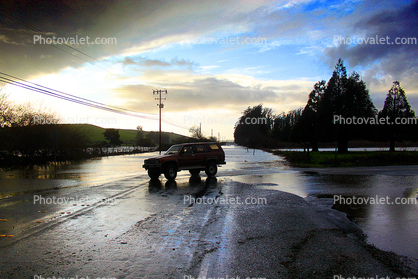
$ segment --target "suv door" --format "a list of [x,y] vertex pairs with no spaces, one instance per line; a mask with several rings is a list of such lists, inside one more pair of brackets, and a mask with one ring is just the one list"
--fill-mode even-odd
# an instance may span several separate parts
[[189,166],[194,165],[194,161],[195,157],[194,149],[193,145],[185,145],[180,152],[178,159],[179,168],[181,168]]
[[203,144],[198,144],[194,146],[196,155],[195,163],[196,165],[205,166],[206,164],[207,158],[210,153],[210,151],[206,144],[201,143]]

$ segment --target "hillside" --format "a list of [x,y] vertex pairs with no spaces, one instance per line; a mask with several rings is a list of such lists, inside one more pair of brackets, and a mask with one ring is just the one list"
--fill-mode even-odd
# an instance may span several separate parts
[[[88,124],[70,124],[75,127],[81,130],[86,132],[92,144],[96,144],[105,141],[103,134],[106,129],[94,125]],[[136,138],[137,130],[123,129],[119,129],[120,138],[124,143],[124,145],[136,145]],[[169,144],[177,142],[182,142],[188,141],[192,140],[188,137],[174,133],[168,132],[162,132],[162,137],[163,143],[167,143]],[[150,131],[143,131],[145,136],[149,135],[154,138],[155,138],[158,143],[158,132],[153,131],[149,132]]]

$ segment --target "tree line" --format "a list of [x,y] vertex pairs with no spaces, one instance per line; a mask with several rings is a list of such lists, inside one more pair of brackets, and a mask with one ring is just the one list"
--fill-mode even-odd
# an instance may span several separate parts
[[[365,83],[357,72],[352,72],[349,76],[343,62],[340,58],[331,77],[328,81],[318,81],[309,95],[305,107],[277,115],[273,115],[271,108],[263,108],[262,104],[252,107],[248,107],[235,125],[234,135],[235,143],[250,147],[258,147],[277,148],[281,142],[295,143],[317,152],[319,143],[328,143],[337,142],[338,152],[347,152],[349,140],[366,140],[374,142],[389,142],[391,152],[395,150],[395,142],[406,141],[418,141],[418,127],[415,114],[407,100],[405,92],[398,81],[394,82],[388,93],[382,110],[378,111],[372,101]],[[255,119],[260,118],[266,120],[254,124],[246,119]],[[401,118],[404,123],[400,123]]]
[[[80,149],[85,148],[88,141],[88,138],[85,132],[71,125],[55,124],[59,123],[59,119],[55,113],[49,112],[44,108],[36,108],[28,103],[20,104],[13,103],[9,100],[7,95],[0,93],[0,166],[5,166],[38,163],[57,160],[63,158],[73,158],[80,155]],[[48,123],[56,123],[54,124],[41,124],[45,122],[40,120],[48,120]]]
[[[35,107],[29,103],[18,104],[13,102],[8,99],[8,95],[0,92],[0,167],[6,167],[19,165],[42,164],[55,161],[62,161],[75,160],[89,158],[93,156],[101,156],[101,147],[119,146],[123,143],[120,137],[118,129],[106,129],[103,133],[105,141],[98,143],[91,142],[89,131],[81,126],[68,124],[59,124],[60,120],[56,113],[48,111],[45,107]],[[87,149],[89,147],[95,147],[92,152]]]

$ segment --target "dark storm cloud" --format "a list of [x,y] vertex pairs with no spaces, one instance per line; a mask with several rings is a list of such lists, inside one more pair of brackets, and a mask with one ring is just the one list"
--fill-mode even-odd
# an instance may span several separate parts
[[[418,40],[418,1],[415,1],[397,10],[387,10],[364,19],[359,20],[353,27],[350,34],[342,34],[342,38],[356,38],[358,43],[358,37],[364,39],[363,43],[352,46],[343,43],[326,49],[325,53],[330,60],[330,64],[334,64],[340,56],[352,66],[359,66],[366,67],[372,65],[376,62],[382,63],[379,68],[384,73],[399,79],[412,71],[417,71],[418,61],[417,53],[418,47],[415,40]],[[411,38],[411,44],[396,44],[396,38],[404,39]],[[384,38],[384,44],[371,43],[374,38]],[[367,38],[369,43],[364,43]]]
[[[95,61],[90,58],[79,53],[72,49],[62,45],[54,46],[48,45],[34,44],[34,36],[37,35],[45,38],[53,36],[62,37],[72,37],[76,35],[86,36],[86,30],[95,23],[102,13],[111,6],[113,1],[26,1],[22,0],[14,1],[6,1],[1,1],[0,22],[0,65],[2,69],[8,72],[19,76],[26,77],[44,73],[56,72],[68,66],[76,67],[88,61]],[[85,51],[88,46],[79,46],[75,45],[74,48]]]
[[[239,2],[227,0],[211,1],[196,1],[192,0],[178,1],[165,1],[161,0],[145,1],[74,1],[70,0],[52,1],[26,1],[22,0],[14,1],[0,0],[2,9],[0,15],[0,66],[8,72],[25,78],[37,75],[58,72],[67,67],[79,67],[87,62],[94,63],[101,59],[115,55],[126,55],[135,54],[150,50],[169,44],[196,37],[225,28],[231,28],[236,25],[245,25],[245,15],[266,4],[259,2],[243,4]],[[117,44],[76,44],[71,46],[77,50],[61,45],[42,45],[33,43],[33,35],[38,35],[62,37],[88,36],[92,39],[99,38],[113,38],[117,39]],[[168,63],[186,66],[190,62],[182,60],[174,61],[142,61],[146,64],[164,66]]]
[[50,0],[27,1],[23,0],[11,1],[2,1],[2,26],[11,24],[13,28],[24,29],[27,31],[42,30],[65,36],[71,35],[77,30],[86,29],[96,21],[98,16],[112,4],[112,1],[48,1]]

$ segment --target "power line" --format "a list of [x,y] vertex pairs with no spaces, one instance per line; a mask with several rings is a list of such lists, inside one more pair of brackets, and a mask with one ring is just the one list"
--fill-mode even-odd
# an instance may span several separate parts
[[[0,13],[4,13],[2,14],[11,20],[32,30],[38,32],[45,34],[49,34],[48,33],[28,23],[9,13],[3,10],[0,10]],[[76,51],[77,52],[86,56],[97,62],[98,59],[91,56],[65,43],[63,45],[68,47]],[[21,30],[17,30],[20,31],[21,31],[29,35],[33,35]],[[8,25],[15,29],[17,29],[9,25]],[[6,24],[8,23],[2,22]],[[63,49],[57,48],[61,50]],[[69,53],[69,54],[73,55],[70,53]],[[50,45],[53,46],[55,45]]]
[[[142,113],[111,106],[89,100],[43,86],[0,72],[2,74],[10,78],[0,77],[4,82],[30,90],[47,95],[69,101],[80,104],[117,113],[122,114],[155,120],[155,117],[145,116],[147,114],[139,115],[132,115],[132,113],[138,114],[142,114]],[[94,64],[90,61],[65,50],[53,44],[47,44],[55,48],[104,70],[108,70],[109,68],[113,68],[113,65],[98,59],[75,48],[65,43],[63,45],[87,57],[97,63],[102,63],[108,65],[106,69],[96,64]],[[18,24],[30,30],[44,34],[48,34],[48,33],[7,12],[3,10],[0,10],[0,14]],[[164,122],[171,125],[184,129],[188,129],[189,128],[172,120],[164,117]],[[30,36],[34,35],[23,29],[14,27],[15,26],[9,24],[0,18],[0,21],[4,24],[18,31],[26,34]],[[32,86],[19,82],[14,81],[17,80],[33,85]],[[133,77],[124,71],[122,72],[117,69],[121,73]]]
[[[97,105],[93,103],[84,102],[80,100],[74,99],[69,97],[61,96],[58,94],[53,93],[47,90],[45,90],[31,86],[18,82],[2,77],[0,77],[0,81],[6,82],[13,85],[36,92],[40,93],[65,100],[91,107],[104,110],[121,114],[139,117],[143,117],[141,116],[137,115],[133,115],[128,112],[121,111],[108,107]],[[147,119],[151,119],[153,118],[149,118]]]
[[47,90],[54,91],[58,93],[58,94],[62,94],[70,97],[93,103],[100,105],[105,106],[119,110],[129,111],[126,109],[125,109],[113,106],[102,104],[104,103],[101,103],[93,101],[83,98],[73,95],[57,90],[40,85],[35,83],[31,82],[25,80],[8,74],[0,72],[0,74],[7,76],[16,80],[19,80],[32,85],[37,86],[41,88],[45,88]]
[[163,115],[162,114],[162,119],[164,119],[163,121],[168,124],[170,124],[177,127],[181,128],[189,130],[188,129],[190,128],[186,126],[178,123]]
[[[90,107],[124,115],[136,117],[153,120],[157,120],[157,116],[152,114],[147,114],[139,112],[133,111],[118,107],[109,105],[73,95],[57,90],[44,86],[31,82],[25,80],[2,72],[0,72],[0,81],[29,90],[49,96],[72,102],[78,104]],[[180,128],[187,129],[186,127],[171,120],[162,120],[166,123]]]
[[[63,49],[58,47],[58,46],[52,44],[48,44],[48,45],[64,52],[79,59],[91,64],[100,68],[104,70],[108,70],[108,69],[100,67],[101,66],[97,65],[92,64],[92,62],[85,59],[81,57],[74,55],[74,54]],[[17,29],[13,26],[3,21],[1,22],[6,25],[19,31],[20,32],[24,33],[30,36],[33,36],[33,34],[31,34],[28,32],[24,30],[19,29],[19,30]],[[1,17],[0,19],[1,21]]]
[[[144,118],[154,120],[156,120],[156,116],[151,114],[146,114],[138,112],[126,110],[126,109],[116,107],[93,101],[73,95],[39,85],[35,83],[29,82],[4,73],[0,72],[0,74],[5,76],[0,76],[0,81],[36,92],[64,100],[83,105],[95,108],[125,115]],[[20,83],[18,80],[25,81]]]
[[[99,59],[94,57],[79,50],[66,43],[65,43],[61,45],[63,45],[89,58],[95,62],[96,63],[100,63],[105,64],[106,68],[100,67],[99,65],[95,64],[91,61],[85,59],[63,49],[53,44],[47,44],[50,46],[62,51],[79,59],[91,64],[104,70],[108,70],[110,68],[114,69],[112,65],[104,61],[100,61]],[[2,14],[10,20],[11,20],[33,31],[42,33],[43,34],[48,34],[48,32],[44,32],[44,31],[28,23],[9,13],[3,10],[0,10],[0,14]],[[34,36],[33,35],[22,29],[18,29],[15,27],[9,24],[2,20],[3,24],[4,24],[18,31],[26,34],[30,36]],[[117,68],[116,70],[124,74],[133,77],[125,72],[121,72]]]

